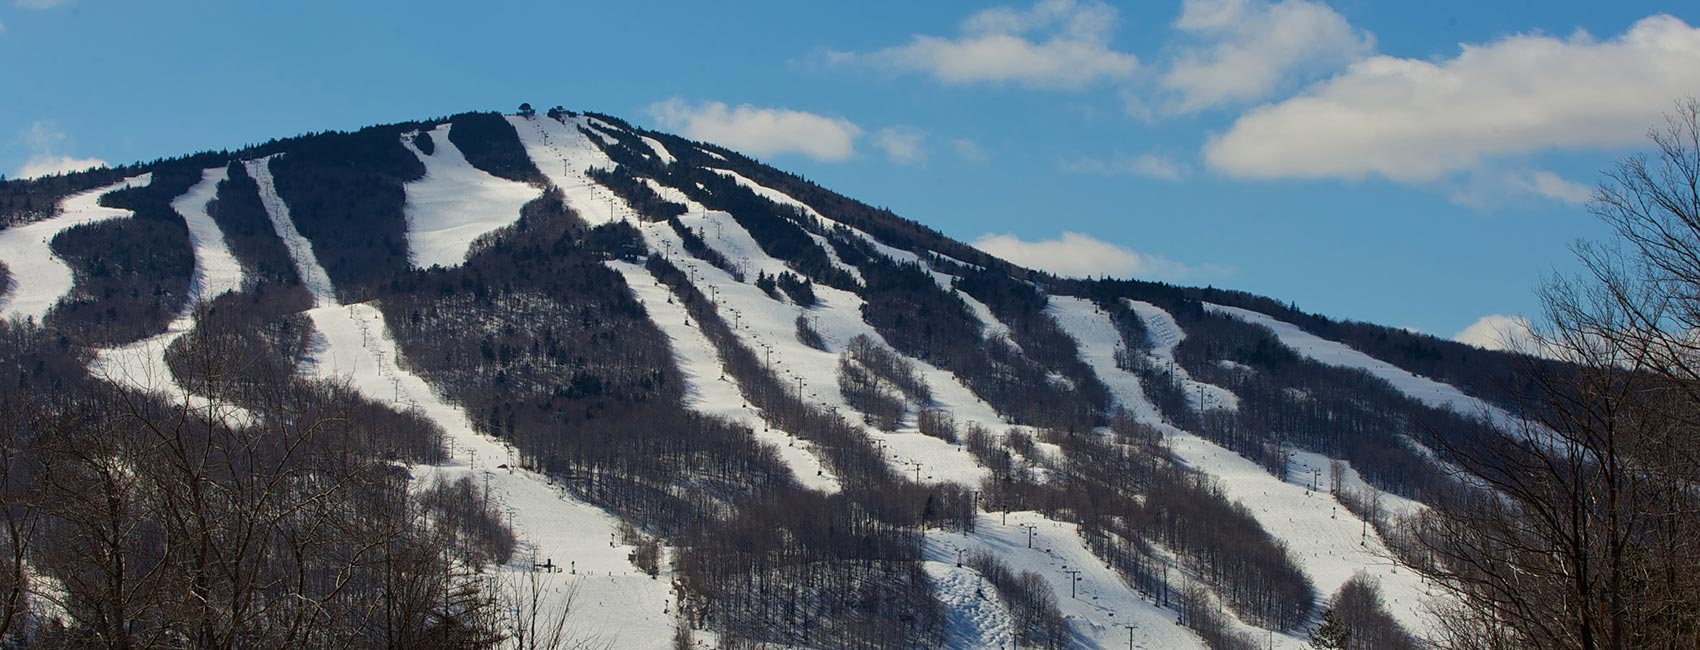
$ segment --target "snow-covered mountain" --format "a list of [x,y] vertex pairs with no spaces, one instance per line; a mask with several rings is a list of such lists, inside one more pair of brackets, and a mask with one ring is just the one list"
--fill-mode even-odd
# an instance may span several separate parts
[[[224,449],[218,439],[263,440],[335,421],[312,439],[403,473],[398,499],[418,501],[420,531],[446,531],[444,576],[460,570],[493,599],[491,643],[525,647],[561,616],[560,636],[625,648],[712,647],[1307,647],[1310,631],[1347,582],[1374,583],[1389,618],[1419,636],[1440,624],[1429,612],[1437,593],[1399,565],[1398,521],[1450,487],[1426,435],[1452,440],[1512,419],[1510,357],[1374,325],[1336,322],[1251,294],[1134,281],[1062,279],[1010,264],[914,223],[719,147],[635,127],[613,117],[552,109],[545,115],[479,113],[300,138],[110,170],[0,184],[0,314],[10,321],[0,360],[15,359],[19,379],[8,400],[55,394],[133,405],[113,415],[147,441],[166,419],[204,433],[160,449]],[[244,608],[121,609],[141,622],[102,627],[113,594],[82,578],[94,561],[34,552],[78,537],[77,514],[42,503],[43,539],[24,556],[37,614],[79,634],[186,627],[178,618],[242,628]],[[183,521],[171,486],[244,482],[265,464],[201,471],[185,482],[100,483],[135,497],[134,524],[162,531],[166,542],[114,540],[111,554],[177,568],[172,530],[230,531]],[[347,614],[347,644],[385,645],[406,636],[371,613]],[[474,607],[443,595],[418,629],[440,632]],[[434,507],[445,485],[471,486],[465,517]],[[258,607],[312,590],[278,581],[247,596]],[[290,513],[243,540],[288,546]],[[185,571],[195,586],[235,579],[217,571]],[[373,579],[374,602],[394,602],[390,582]],[[347,417],[310,420],[327,412],[333,392]],[[269,619],[252,623],[263,637],[288,627]],[[488,530],[512,530],[505,552]],[[12,435],[54,436],[42,425]]]

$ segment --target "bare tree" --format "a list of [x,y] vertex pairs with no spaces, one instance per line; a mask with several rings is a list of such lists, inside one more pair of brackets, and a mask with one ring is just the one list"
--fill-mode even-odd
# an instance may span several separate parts
[[1692,648],[1700,632],[1700,500],[1692,488],[1700,477],[1700,440],[1692,434],[1700,420],[1700,277],[1700,100],[1679,101],[1665,125],[1649,134],[1655,151],[1621,160],[1595,191],[1590,211],[1613,229],[1616,241],[1576,245],[1584,270],[1576,277],[1553,278],[1542,292],[1547,324],[1536,338],[1537,350],[1570,362],[1566,368],[1528,364],[1536,389],[1525,406],[1526,424],[1484,439],[1440,445],[1467,485],[1418,519],[1414,537],[1420,547],[1412,566],[1451,592],[1439,645],[1462,648]]

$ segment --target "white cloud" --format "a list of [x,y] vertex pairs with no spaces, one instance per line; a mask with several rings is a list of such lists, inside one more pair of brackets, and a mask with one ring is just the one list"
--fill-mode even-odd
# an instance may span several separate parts
[[1471,170],[1441,184],[1453,202],[1483,211],[1490,211],[1510,202],[1534,200],[1554,201],[1572,205],[1585,205],[1592,197],[1592,188],[1559,176],[1551,171],[1527,168],[1515,168],[1505,169],[1488,167]]
[[97,158],[77,158],[70,156],[57,156],[49,154],[33,155],[18,169],[16,178],[32,178],[70,172],[82,171],[94,167],[102,167],[107,166],[107,162]]
[[951,141],[952,148],[958,157],[963,161],[974,164],[984,164],[989,160],[989,156],[977,142],[968,138],[958,138]]
[[1526,192],[1573,205],[1587,204],[1592,198],[1592,188],[1563,178],[1550,171],[1542,170],[1525,170],[1519,176],[1520,188]]
[[19,139],[31,152],[31,157],[16,171],[15,178],[32,178],[66,172],[81,171],[91,167],[106,166],[106,161],[96,158],[81,158],[54,153],[58,146],[68,140],[68,136],[49,121],[39,121],[32,124],[20,134]]
[[1513,36],[1483,45],[1465,45],[1457,58],[1435,61],[1378,56],[1355,63],[1333,79],[1314,85],[1299,96],[1251,110],[1206,144],[1203,155],[1212,167],[1238,177],[1359,179],[1376,176],[1407,183],[1428,183],[1500,158],[1557,149],[1618,148],[1639,141],[1674,100],[1700,89],[1700,31],[1673,17],[1662,14],[1641,20],[1623,35],[1602,42],[1580,31],[1567,39],[1535,34]]
[[1524,317],[1496,314],[1482,317],[1454,336],[1453,340],[1484,349],[1521,352],[1536,355],[1542,347],[1534,333],[1530,322]]
[[1185,177],[1187,170],[1185,165],[1166,156],[1148,153],[1130,157],[1118,157],[1108,160],[1085,157],[1066,162],[1061,165],[1061,170],[1068,173],[1103,175],[1129,175],[1172,182],[1180,181]]
[[923,131],[912,127],[892,127],[883,129],[875,134],[875,143],[883,151],[892,162],[904,165],[921,165],[926,162],[927,154],[923,144],[927,134]]
[[1372,35],[1352,27],[1345,18],[1323,3],[1306,0],[1284,0],[1273,3],[1260,0],[1186,0],[1174,28],[1195,38],[1198,44],[1180,50],[1157,83],[1171,95],[1164,103],[1166,113],[1188,113],[1219,106],[1264,99],[1297,77],[1331,71],[1372,53],[1375,44]]
[[992,8],[967,17],[957,38],[916,35],[909,43],[866,53],[828,52],[827,62],[839,64],[858,64],[891,71],[924,73],[946,84],[1011,83],[1039,89],[1078,89],[1099,81],[1128,78],[1139,66],[1136,56],[1112,49],[1108,42],[1119,15],[1113,6],[1094,0],[1041,0],[1028,9]]
[[71,4],[73,0],[13,0],[16,7],[28,9],[50,9]]
[[1211,264],[1194,266],[1174,261],[1163,256],[1138,252],[1079,233],[1065,232],[1057,239],[1033,241],[1025,241],[1013,235],[987,233],[971,244],[981,250],[1016,264],[1065,276],[1084,277],[1095,276],[1133,277],[1169,281],[1182,281],[1231,275],[1231,268]]
[[848,120],[782,108],[763,108],[745,104],[732,108],[721,102],[707,102],[691,105],[678,97],[648,106],[648,111],[663,128],[675,131],[689,138],[711,142],[757,156],[797,153],[820,161],[842,161],[854,154],[854,139],[861,133],[861,128]]

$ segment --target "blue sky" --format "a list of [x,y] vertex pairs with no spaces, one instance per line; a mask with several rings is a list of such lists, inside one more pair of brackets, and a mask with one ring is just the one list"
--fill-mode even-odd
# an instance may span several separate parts
[[647,126],[718,142],[1030,265],[1243,289],[1295,302],[1305,309],[1453,336],[1488,316],[1539,316],[1534,291],[1544,273],[1573,271],[1570,242],[1605,235],[1583,206],[1588,189],[1614,160],[1643,148],[1644,134],[1679,97],[1700,94],[1700,5],[1670,2],[1424,2],[1214,0],[1126,3],[1055,0],[1009,3],[926,2],[798,3],[105,2],[98,0],[2,0],[0,22],[0,171],[15,175],[98,161],[124,162],[241,145],[296,133],[530,104],[607,112]]

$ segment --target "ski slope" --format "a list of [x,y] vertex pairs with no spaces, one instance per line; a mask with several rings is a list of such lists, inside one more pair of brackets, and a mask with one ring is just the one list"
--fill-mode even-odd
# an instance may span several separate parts
[[803,486],[831,494],[841,489],[838,480],[813,451],[812,443],[797,439],[790,434],[767,426],[756,411],[742,396],[735,381],[725,375],[718,351],[690,318],[684,307],[672,299],[670,290],[662,286],[640,265],[613,260],[609,266],[620,272],[650,315],[651,319],[669,338],[674,360],[682,372],[686,386],[686,407],[692,410],[725,418],[750,427],[758,439],[777,450],[782,460]]
[[[950,572],[968,574],[963,577],[938,581],[942,600],[948,604],[976,598],[975,594],[963,590],[978,588],[977,572],[956,566],[959,550],[978,549],[993,552],[1018,573],[1031,570],[1045,579],[1057,597],[1058,605],[1076,636],[1074,645],[1097,648],[1126,648],[1129,636],[1127,625],[1134,625],[1135,648],[1164,649],[1204,648],[1202,641],[1188,629],[1176,624],[1174,613],[1143,598],[1086,547],[1076,525],[1047,519],[1035,512],[1009,512],[1006,524],[1001,514],[979,513],[974,533],[928,531],[924,552],[931,573],[937,564],[946,564]],[[1010,638],[1006,612],[1000,620],[995,609],[989,608],[971,629],[982,630],[981,643],[962,647],[1008,647],[999,643]],[[1068,570],[1080,571],[1072,598]],[[984,587],[987,596],[995,598],[997,593],[989,584]],[[1029,526],[1033,532],[1029,549]]]
[[[740,282],[722,270],[684,255],[683,242],[667,223],[644,223],[626,202],[584,175],[587,168],[614,166],[599,147],[577,131],[550,119],[529,121],[513,117],[532,161],[558,185],[569,184],[578,189],[565,192],[567,202],[578,214],[605,214],[590,223],[624,220],[637,224],[651,251],[676,253],[675,263],[692,276],[696,287],[711,298],[745,345],[760,354],[782,381],[799,386],[807,400],[822,408],[853,414],[837,389],[837,353],[808,348],[796,339],[796,317],[808,313],[828,343],[828,350],[840,350],[857,334],[883,342],[883,338],[860,318],[861,298],[855,294],[816,284],[817,305],[807,308],[772,299],[749,282]],[[922,434],[911,425],[893,433],[867,430],[885,451],[888,466],[924,482],[950,482],[977,486],[987,474],[961,447]],[[691,212],[680,218],[685,226],[702,231],[705,241],[752,276],[760,272],[775,274],[790,270],[785,263],[766,254],[757,243],[728,213],[709,210],[687,199],[682,201]],[[1001,420],[990,406],[977,399],[947,371],[917,363],[940,403],[950,405],[959,422],[981,421],[994,431],[1001,431]],[[811,467],[819,472],[819,460],[793,458],[788,441],[782,450],[802,479],[807,479]],[[743,404],[741,397],[729,405],[718,401],[733,399],[729,393],[712,402],[697,402],[694,407],[719,412],[733,412]],[[653,283],[646,272],[640,277],[627,277],[634,290]],[[669,331],[676,344],[699,335]],[[701,377],[718,368],[717,361],[711,366],[704,363],[695,370]],[[653,309],[664,309],[664,295],[645,301]],[[657,318],[668,329],[667,318]]]
[[185,219],[195,262],[188,294],[181,310],[163,333],[121,347],[98,350],[90,372],[107,380],[161,396],[174,404],[191,406],[246,422],[251,416],[246,411],[229,404],[214,404],[202,396],[190,394],[171,373],[165,359],[165,354],[171,344],[194,327],[196,308],[225,293],[240,290],[245,278],[243,268],[228,246],[222,230],[207,211],[207,206],[216,197],[218,185],[229,177],[226,166],[205,169],[202,178],[183,195],[171,201],[173,209]]
[[[571,498],[570,493],[544,476],[520,469],[519,457],[509,446],[474,431],[463,409],[439,397],[423,378],[401,367],[399,351],[377,307],[369,303],[336,305],[333,287],[327,279],[314,291],[320,303],[306,313],[315,326],[315,340],[303,369],[320,379],[343,380],[365,397],[415,411],[441,426],[453,458],[442,465],[415,467],[417,484],[469,476],[488,485],[493,498],[503,505],[525,550],[499,572],[510,581],[528,577],[537,561],[567,568],[566,574],[550,574],[545,608],[566,607],[565,593],[571,581],[579,591],[570,613],[570,628],[621,648],[668,649],[674,629],[670,580],[665,571],[658,580],[640,573],[627,559],[633,547],[616,542],[620,521],[605,511]],[[287,247],[302,278],[327,278],[308,244],[295,230],[284,205],[272,191],[263,161],[256,161],[263,196],[280,237],[297,240]]]
[[323,267],[317,263],[311,242],[301,235],[294,223],[287,205],[276,192],[274,178],[270,169],[270,162],[276,156],[268,156],[257,160],[245,161],[245,168],[248,174],[256,183],[261,201],[276,232],[290,255],[302,284],[313,297],[317,306],[335,305],[337,301],[332,283]]
[[1425,378],[1358,351],[1344,344],[1316,336],[1297,326],[1254,311],[1234,307],[1205,303],[1206,311],[1228,316],[1270,329],[1281,342],[1301,355],[1327,365],[1362,370],[1388,383],[1402,393],[1429,406],[1450,410],[1467,416],[1484,417],[1498,426],[1514,429],[1521,426],[1520,420],[1509,412],[1470,396],[1452,386]]
[[1174,350],[1185,338],[1185,333],[1168,312],[1150,303],[1124,298],[1124,302],[1140,318],[1147,331],[1152,346],[1148,353],[1156,364],[1165,368],[1181,382],[1191,408],[1197,412],[1209,408],[1214,409],[1237,410],[1240,403],[1237,395],[1222,387],[1194,380],[1186,369],[1175,359]]
[[0,260],[4,261],[10,273],[9,286],[0,288],[0,318],[12,320],[34,319],[38,324],[56,304],[73,289],[74,275],[68,265],[51,250],[51,242],[61,232],[72,227],[133,216],[129,210],[105,207],[98,203],[103,195],[126,188],[147,186],[151,181],[151,174],[142,174],[110,185],[69,196],[62,201],[58,215],[32,223],[14,226],[0,231]]
[[642,141],[654,152],[664,165],[671,165],[677,160],[665,147],[661,142],[647,136],[639,136]]
[[408,228],[406,233],[410,261],[415,267],[426,268],[434,266],[451,267],[464,263],[470,246],[478,237],[516,221],[523,206],[542,194],[540,189],[527,184],[494,176],[472,165],[450,138],[452,124],[442,124],[429,132],[434,151],[427,155],[414,144],[412,134],[403,134],[401,143],[425,165],[424,177],[405,185],[405,211]]
[[[1324,599],[1361,569],[1379,581],[1390,612],[1407,628],[1420,634],[1431,624],[1424,604],[1432,596],[1415,575],[1396,566],[1382,541],[1357,518],[1337,504],[1328,493],[1309,491],[1310,474],[1295,475],[1288,481],[1281,481],[1255,463],[1227,449],[1159,420],[1146,420],[1163,431],[1173,454],[1186,465],[1217,479],[1229,498],[1246,506],[1267,532],[1289,545],[1304,572],[1312,579]],[[1052,307],[1059,323],[1080,345],[1082,357],[1109,387],[1119,403],[1140,418],[1156,412],[1138,388],[1138,378],[1108,362],[1115,348],[1123,343],[1108,316],[1088,301],[1053,296]],[[1277,647],[1299,648],[1303,642],[1302,635],[1276,635]]]

